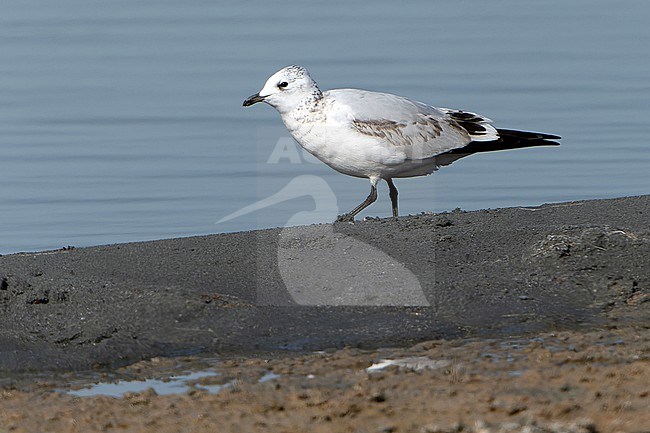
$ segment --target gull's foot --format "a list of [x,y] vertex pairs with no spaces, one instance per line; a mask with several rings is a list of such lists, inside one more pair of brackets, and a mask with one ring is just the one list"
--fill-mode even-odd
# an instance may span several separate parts
[[354,216],[353,216],[349,214],[343,214],[338,216],[335,222],[354,222]]

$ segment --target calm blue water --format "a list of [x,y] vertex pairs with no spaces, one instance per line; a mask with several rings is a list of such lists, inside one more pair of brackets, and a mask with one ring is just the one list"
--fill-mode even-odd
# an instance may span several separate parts
[[[57,1],[3,0],[0,9],[0,253],[122,242],[282,226],[297,212],[313,209],[315,200],[306,195],[218,225],[214,222],[242,207],[277,192],[298,175],[319,175],[335,192],[340,210],[349,210],[368,194],[368,181],[342,176],[323,165],[310,163],[287,147],[287,135],[276,112],[269,106],[240,107],[244,98],[258,91],[268,76],[284,65],[298,63],[308,67],[322,88],[357,87],[400,94],[436,105],[476,111],[494,119],[497,126],[550,132],[563,136],[563,146],[471,156],[429,177],[398,181],[402,213],[541,204],[545,202],[650,193],[650,155],[648,145],[650,94],[650,1],[502,1],[410,2],[407,7],[390,0],[368,5],[334,0],[320,5],[303,2],[126,1],[61,0]],[[390,204],[383,184],[379,201],[363,215],[390,215]],[[267,163],[277,145],[284,150],[276,164]],[[326,222],[330,218],[315,211],[312,222]]]

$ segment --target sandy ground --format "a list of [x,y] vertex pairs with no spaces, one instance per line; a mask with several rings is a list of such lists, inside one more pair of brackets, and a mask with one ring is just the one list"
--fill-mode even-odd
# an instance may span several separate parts
[[[215,396],[197,387],[182,395],[157,395],[154,391],[126,394],[124,398],[105,397],[73,397],[53,390],[62,384],[48,380],[0,392],[0,432],[32,433],[37,432],[211,432],[459,432],[523,431],[536,432],[650,432],[650,334],[647,327],[627,326],[622,328],[585,332],[572,331],[540,334],[531,338],[424,342],[409,348],[368,351],[349,349],[288,357],[232,359],[219,362],[215,369],[220,375],[198,381],[203,385],[231,383]],[[158,377],[201,367],[201,358],[166,359],[154,358],[119,370],[121,377]],[[402,364],[368,372],[367,368],[386,359],[402,360]],[[269,372],[279,376],[262,383],[258,380]]]

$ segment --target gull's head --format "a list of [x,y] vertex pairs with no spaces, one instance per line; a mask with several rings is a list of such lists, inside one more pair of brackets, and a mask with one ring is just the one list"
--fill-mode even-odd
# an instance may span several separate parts
[[304,101],[309,98],[314,97],[319,97],[322,95],[316,83],[311,77],[306,69],[300,66],[294,65],[283,68],[275,73],[268,79],[263,87],[258,93],[251,96],[244,101],[243,106],[249,106],[259,102],[265,102],[277,109],[281,113],[289,112],[294,109]]

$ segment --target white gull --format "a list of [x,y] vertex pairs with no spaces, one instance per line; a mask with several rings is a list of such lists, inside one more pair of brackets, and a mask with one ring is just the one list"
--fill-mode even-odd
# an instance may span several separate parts
[[434,107],[396,95],[356,89],[335,89],[322,92],[306,69],[293,64],[280,70],[268,79],[261,90],[244,101],[245,107],[262,101],[276,108],[289,132],[301,146],[320,160],[343,174],[370,179],[371,191],[367,198],[349,213],[339,216],[338,221],[353,221],[357,214],[376,200],[378,180],[384,179],[388,184],[393,216],[398,216],[398,193],[392,179],[426,175],[465,156],[479,152],[558,144],[556,135],[494,128],[491,120],[481,115],[465,111]]

